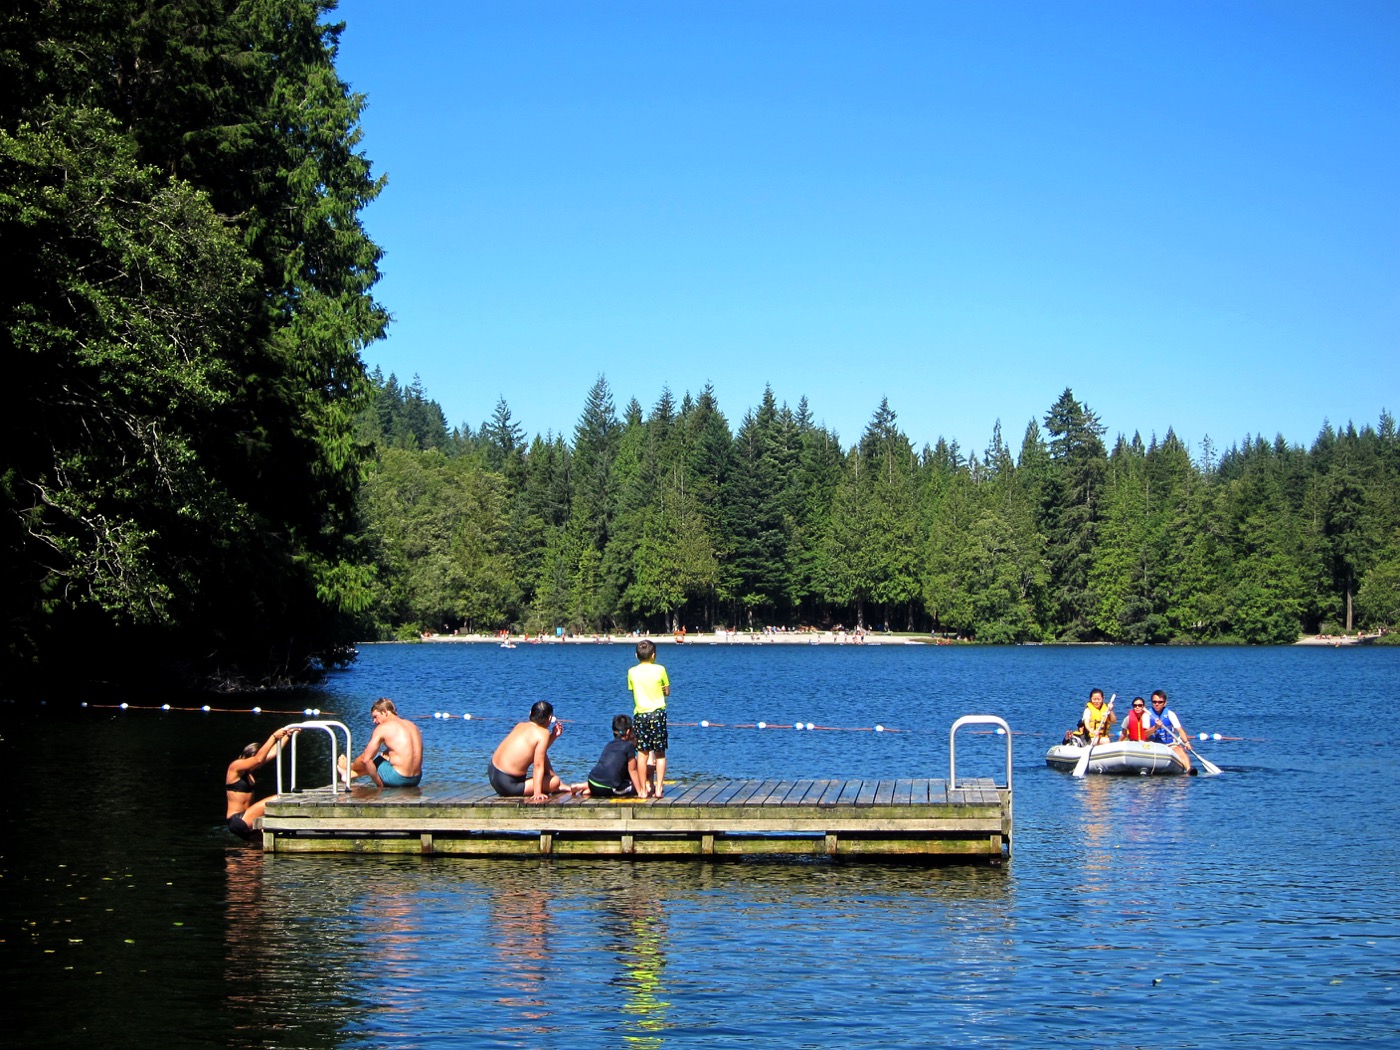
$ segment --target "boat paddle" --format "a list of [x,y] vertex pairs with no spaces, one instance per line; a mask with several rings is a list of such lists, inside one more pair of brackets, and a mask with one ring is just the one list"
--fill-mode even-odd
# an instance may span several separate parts
[[[1088,745],[1072,771],[1074,777],[1081,778],[1085,776],[1096,737],[1091,733]],[[1113,693],[1108,703],[1108,712],[1111,713],[1114,700],[1116,699],[1116,693]],[[1105,716],[1103,727],[1105,734],[1108,728],[1107,721],[1107,716]]]
[[1207,776],[1221,775],[1222,770],[1194,749],[1187,738],[1175,726],[1168,723],[1174,737],[1180,745],[1196,757]]

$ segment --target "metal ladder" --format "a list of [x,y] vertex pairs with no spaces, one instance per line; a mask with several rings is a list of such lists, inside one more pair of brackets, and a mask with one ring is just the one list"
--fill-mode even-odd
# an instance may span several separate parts
[[[322,730],[329,736],[330,746],[328,791],[332,794],[339,793],[340,787],[337,766],[340,753],[338,731],[344,735],[344,753],[348,769],[351,760],[352,745],[350,731],[342,722],[329,720],[311,720],[290,724],[282,728],[290,730]],[[290,782],[285,791],[292,793],[298,793],[304,790],[297,786],[297,743],[300,733],[293,733],[291,737]],[[277,765],[277,794],[284,794],[283,775],[283,764],[279,761]],[[278,742],[279,759],[283,743]]]
[[948,784],[950,793],[957,788],[955,738],[959,728],[972,724],[987,724],[999,727],[1004,733],[1006,741],[1006,785],[998,785],[993,781],[994,786],[1002,798],[1004,807],[1004,834],[1009,850],[1011,841],[1013,796],[1012,787],[1013,770],[1012,751],[1012,732],[1007,722],[998,716],[988,715],[964,715],[955,720],[950,730],[949,749],[950,772]]

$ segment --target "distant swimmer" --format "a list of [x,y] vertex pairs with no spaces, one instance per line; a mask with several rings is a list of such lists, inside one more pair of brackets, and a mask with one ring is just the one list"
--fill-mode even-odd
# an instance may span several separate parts
[[[416,725],[398,715],[394,701],[381,697],[372,704],[371,715],[376,727],[365,750],[350,766],[350,774],[369,776],[378,787],[415,787],[421,782],[422,764],[422,744],[421,733]],[[339,762],[341,773],[345,775],[344,755]]]

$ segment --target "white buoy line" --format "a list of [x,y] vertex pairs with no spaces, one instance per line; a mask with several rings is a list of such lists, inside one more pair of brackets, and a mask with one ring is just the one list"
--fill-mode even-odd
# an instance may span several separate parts
[[[670,721],[671,728],[738,729],[896,733],[914,733],[918,730],[901,729],[878,724],[871,726],[826,726],[803,720],[786,723],[759,721],[752,723],[724,723],[701,718],[698,722]],[[150,706],[132,705],[127,702],[116,704],[100,704],[83,701],[79,704],[82,708],[141,711],[222,713],[259,715],[263,714],[300,715],[306,717],[321,717],[321,708],[287,709],[265,709],[259,706],[248,708],[215,708],[207,704],[197,707],[174,707],[168,703]],[[513,721],[505,716],[483,716],[465,712],[461,714],[441,710],[432,712],[432,718],[438,720],[489,721]],[[1249,739],[1263,742],[1266,738],[1250,738],[1203,731],[1194,736],[1200,742],[1231,742]],[[1038,731],[1014,731],[1016,736],[1041,736],[1046,734]],[[973,731],[973,735],[992,735],[994,730]],[[993,734],[1000,736],[1005,735],[1005,729],[997,727]],[[585,719],[560,719],[566,722],[585,723]]]

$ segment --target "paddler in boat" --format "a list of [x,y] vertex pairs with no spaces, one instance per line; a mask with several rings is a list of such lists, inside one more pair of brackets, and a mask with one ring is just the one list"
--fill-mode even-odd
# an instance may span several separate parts
[[1102,690],[1094,687],[1091,692],[1079,724],[1075,730],[1069,731],[1065,734],[1064,743],[1082,746],[1102,743],[1108,740],[1108,729],[1118,720],[1111,710],[1105,703]]
[[1184,744],[1186,735],[1178,716],[1167,707],[1167,695],[1164,690],[1158,689],[1151,694],[1151,710],[1146,712],[1144,722],[1150,741],[1169,745],[1185,766],[1188,774],[1195,775],[1188,749]]

